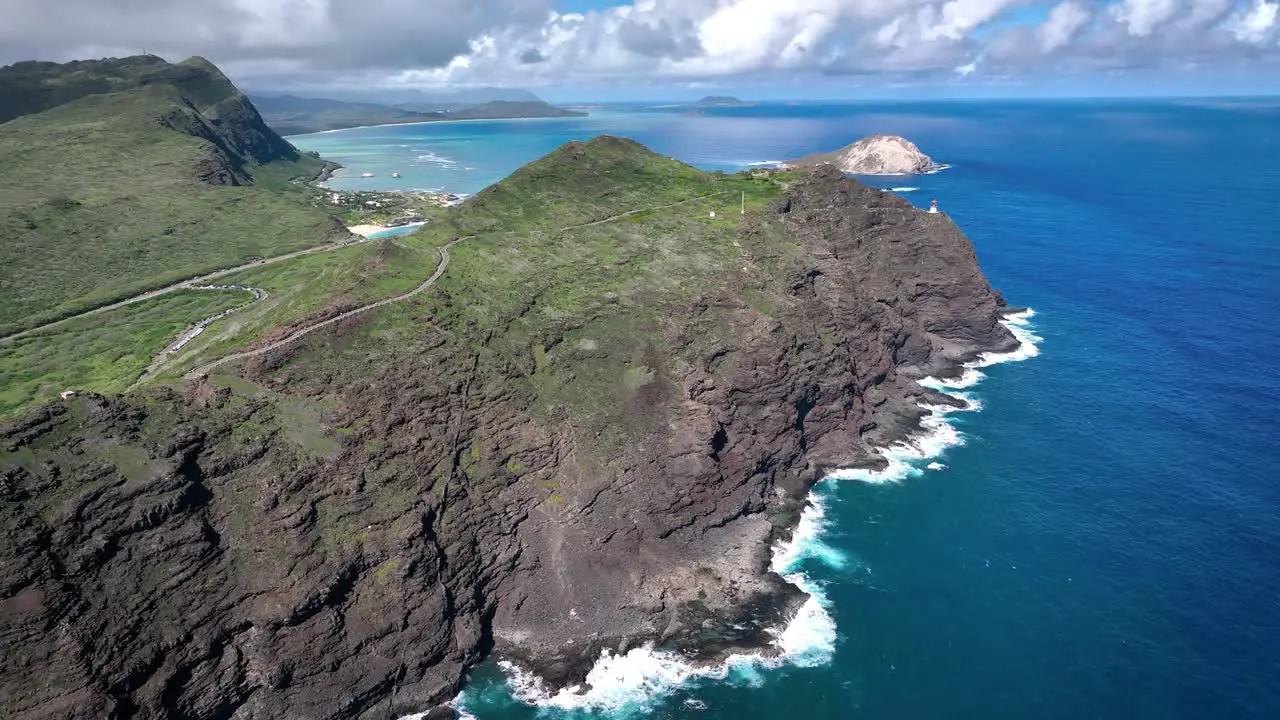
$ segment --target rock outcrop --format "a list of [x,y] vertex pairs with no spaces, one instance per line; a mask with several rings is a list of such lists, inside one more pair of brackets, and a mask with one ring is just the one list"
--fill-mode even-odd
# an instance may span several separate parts
[[[192,382],[186,389],[118,400],[85,395],[0,428],[0,692],[12,717],[381,718],[421,712],[454,696],[466,668],[490,653],[512,658],[557,685],[580,680],[599,653],[653,642],[709,661],[732,649],[764,645],[766,628],[787,619],[804,595],[768,570],[770,545],[793,527],[811,483],[832,467],[882,462],[872,449],[914,429],[929,392],[913,381],[987,350],[1010,350],[1017,342],[999,323],[1004,303],[981,276],[971,244],[951,222],[822,166],[741,225],[735,242],[746,261],[771,269],[746,287],[710,287],[643,328],[622,407],[589,415],[558,405],[539,411],[529,377],[556,361],[585,376],[608,348],[564,341],[575,319],[536,346],[551,358],[492,343],[494,328],[447,320],[454,299],[445,287],[433,299],[438,319],[424,326],[397,362],[357,373],[336,362],[294,363],[286,352],[242,369],[249,383]],[[330,353],[360,332],[367,315],[308,339],[297,352]],[[590,143],[563,154],[565,164],[590,161]],[[619,154],[633,151],[623,140],[599,143]],[[491,205],[513,191],[501,188],[485,196]],[[766,307],[747,301],[764,293],[776,300]]]
[[789,164],[798,167],[814,167],[824,164],[833,165],[845,173],[871,175],[906,175],[932,172],[942,167],[919,149],[914,143],[900,136],[882,134],[869,136],[835,152],[812,155]]

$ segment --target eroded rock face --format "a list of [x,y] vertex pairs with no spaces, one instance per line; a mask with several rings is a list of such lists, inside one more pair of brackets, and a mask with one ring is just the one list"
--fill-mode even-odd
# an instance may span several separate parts
[[[706,293],[645,329],[644,372],[617,416],[585,416],[554,408],[542,415],[525,383],[536,361],[512,352],[476,352],[484,338],[461,328],[426,328],[411,354],[373,374],[348,375],[340,365],[301,366],[280,355],[243,369],[261,391],[234,391],[204,382],[131,400],[87,396],[43,410],[0,432],[0,692],[14,717],[379,718],[423,711],[455,695],[465,669],[488,653],[504,654],[558,684],[580,680],[600,652],[655,642],[706,659],[765,642],[764,628],[787,619],[804,597],[768,570],[771,544],[794,525],[810,484],[832,466],[878,462],[872,450],[914,427],[927,392],[913,381],[983,351],[1011,349],[1017,341],[998,323],[1004,302],[980,274],[971,244],[945,215],[929,215],[826,167],[794,185],[766,216],[745,223],[736,238],[746,256],[777,253],[779,236],[793,249],[761,283],[782,300],[766,314],[733,288]],[[313,412],[330,431],[309,436],[298,418]],[[303,348],[339,343],[351,327],[338,327],[335,336],[308,338]],[[727,328],[726,340],[706,345],[709,328]]]
[[813,155],[793,163],[799,167],[814,167],[824,164],[833,165],[845,173],[871,175],[904,175],[929,173],[942,167],[919,149],[914,143],[900,136],[890,135],[872,135],[834,152]]

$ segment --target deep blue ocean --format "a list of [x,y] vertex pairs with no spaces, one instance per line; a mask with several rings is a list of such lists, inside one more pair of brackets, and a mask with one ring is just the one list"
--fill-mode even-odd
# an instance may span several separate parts
[[293,139],[377,178],[339,181],[340,186],[390,187],[389,171],[402,172],[404,185],[473,192],[568,139],[608,132],[630,136],[661,152],[709,169],[727,169],[834,149],[873,131],[906,135],[949,169],[929,177],[869,179],[924,206],[934,197],[974,241],[985,275],[1014,303],[1036,310],[1020,331],[1037,335],[1038,356],[984,368],[982,382],[965,390],[983,409],[951,415],[932,432],[930,450],[959,441],[891,477],[827,480],[814,491],[817,503],[785,564],[820,594],[823,616],[802,618],[789,641],[803,645],[780,668],[743,663],[719,677],[696,677],[661,655],[603,665],[589,702],[560,697],[559,707],[535,707],[513,697],[506,675],[494,667],[479,668],[459,704],[482,720],[572,716],[682,718],[1280,718],[1280,190],[1280,100],[1200,101],[763,105],[686,117],[671,109],[612,108],[585,119],[442,124],[354,130]]

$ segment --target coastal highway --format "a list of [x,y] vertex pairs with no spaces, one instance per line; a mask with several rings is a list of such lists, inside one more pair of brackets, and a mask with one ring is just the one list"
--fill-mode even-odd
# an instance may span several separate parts
[[314,331],[337,323],[348,318],[383,306],[412,298],[432,286],[443,274],[447,268],[450,259],[449,248],[474,236],[467,236],[454,239],[447,244],[437,249],[440,254],[440,261],[432,275],[421,284],[409,292],[366,305],[305,327],[283,339],[253,350],[234,353],[198,367],[185,374],[185,379],[193,379],[205,376],[214,369],[226,363],[258,356],[287,345]]
[[149,291],[36,327],[5,336],[0,338],[0,344],[37,334],[75,320],[99,314],[185,289],[189,289],[232,274],[257,267],[351,246],[364,240],[339,243],[328,243],[277,256],[262,259],[191,278],[157,289]]
[[[330,326],[356,315],[381,307],[409,299],[431,287],[445,273],[450,260],[449,249],[458,244],[475,236],[458,237],[436,250],[440,253],[440,261],[432,275],[421,284],[407,293],[368,304],[305,327],[280,340],[256,349],[234,353],[197,367],[187,373],[184,378],[190,380],[206,376],[213,370],[227,363],[259,356],[285,346],[319,329]],[[600,225],[647,212],[651,212],[733,193],[733,190],[695,197],[660,206],[636,209],[587,223],[560,228],[553,232],[560,233]]]

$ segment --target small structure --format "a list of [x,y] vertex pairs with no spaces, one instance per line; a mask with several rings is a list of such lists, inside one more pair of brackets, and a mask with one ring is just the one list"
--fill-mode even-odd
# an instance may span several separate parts
[[69,389],[61,392],[60,395],[61,399],[66,400],[76,397],[78,394],[78,392],[74,390]]
[[933,199],[931,202],[931,206],[928,212],[932,214],[938,214],[937,200]]
[[709,216],[712,219],[716,218],[716,214],[715,211],[710,211]]
[[401,174],[398,172],[393,172],[390,177],[397,179],[401,178]]
[[370,178],[374,177],[374,173],[370,172],[363,172],[361,175],[362,178]]

